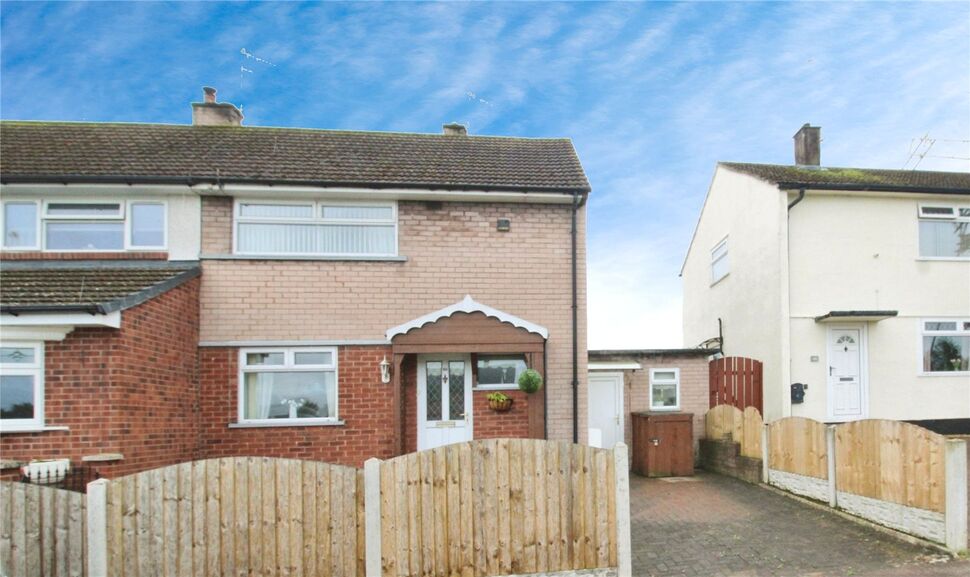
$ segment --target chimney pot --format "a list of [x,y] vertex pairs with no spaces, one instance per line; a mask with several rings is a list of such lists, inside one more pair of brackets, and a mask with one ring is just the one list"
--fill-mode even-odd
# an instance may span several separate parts
[[813,127],[809,123],[805,123],[794,136],[795,165],[803,166],[820,166],[820,127]]
[[443,134],[447,135],[462,136],[467,136],[467,129],[464,125],[456,123],[451,123],[443,125]]
[[216,101],[216,88],[203,86],[204,102],[192,102],[193,115],[191,123],[195,126],[238,126],[242,125],[243,113],[231,103]]

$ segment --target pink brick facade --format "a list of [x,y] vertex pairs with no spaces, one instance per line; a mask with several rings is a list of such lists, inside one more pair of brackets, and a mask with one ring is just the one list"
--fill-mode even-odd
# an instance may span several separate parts
[[[570,245],[571,205],[558,205],[400,201],[399,208],[398,252],[406,261],[203,260],[202,317],[201,339],[204,345],[259,341],[336,341],[366,344],[384,342],[386,329],[457,302],[467,294],[475,300],[543,326],[550,330],[547,345],[548,437],[571,441],[571,300]],[[203,255],[224,255],[231,249],[231,201],[224,198],[203,198]],[[580,208],[578,222],[579,352],[586,351],[585,208]],[[585,392],[586,358],[580,353],[578,372],[580,377],[579,422],[580,440],[585,440]],[[511,219],[510,232],[495,231],[498,217]]]
[[[196,458],[198,437],[196,344],[198,339],[199,279],[194,279],[153,299],[123,312],[121,328],[77,328],[61,342],[48,341],[45,346],[45,424],[50,427],[69,427],[65,430],[25,433],[4,433],[0,438],[0,451],[5,461],[28,461],[33,459],[68,458],[76,464],[86,456],[121,452],[124,460],[92,463],[104,476],[117,476]],[[4,478],[17,477],[17,469],[5,469]]]

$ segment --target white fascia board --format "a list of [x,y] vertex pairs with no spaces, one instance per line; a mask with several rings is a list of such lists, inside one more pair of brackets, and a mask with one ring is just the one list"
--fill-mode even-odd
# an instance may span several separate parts
[[196,193],[205,196],[230,196],[238,198],[255,198],[262,199],[278,197],[287,198],[394,200],[411,200],[520,203],[561,204],[572,204],[572,195],[567,193],[498,191],[409,189],[395,188],[318,187],[284,185],[276,186],[235,184],[215,185],[193,185]]
[[639,370],[643,368],[639,363],[633,362],[592,362],[588,364],[588,371],[608,371],[631,370]]
[[3,330],[5,338],[8,330],[14,327],[33,327],[37,328],[56,327],[98,327],[121,328],[121,311],[114,311],[106,314],[72,313],[20,313],[16,315],[4,314],[0,317],[0,326]]
[[106,184],[72,183],[63,184],[51,183],[36,184],[32,183],[15,183],[0,185],[0,190],[5,195],[42,196],[61,195],[65,196],[76,195],[94,195],[98,197],[137,195],[193,195],[197,194],[189,185],[165,184],[161,185],[145,184]]
[[398,335],[407,333],[412,330],[434,322],[459,312],[466,313],[481,313],[487,316],[539,335],[545,339],[548,339],[548,332],[546,328],[489,306],[476,302],[469,294],[462,301],[410,321],[387,330],[386,337],[388,341]]
[[68,325],[60,326],[56,325],[52,326],[8,326],[0,320],[0,339],[7,341],[63,341],[69,333],[73,331],[75,327]]

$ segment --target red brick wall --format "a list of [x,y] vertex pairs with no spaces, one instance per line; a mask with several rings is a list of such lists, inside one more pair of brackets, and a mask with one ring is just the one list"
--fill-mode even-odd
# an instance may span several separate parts
[[200,363],[201,451],[205,457],[232,456],[267,456],[295,458],[358,466],[370,457],[387,458],[393,456],[394,440],[391,385],[381,383],[378,366],[384,355],[391,356],[390,347],[374,346],[350,346],[338,348],[338,417],[346,424],[335,426],[316,426],[229,428],[229,424],[238,421],[238,349],[232,347],[200,348]]
[[[71,332],[62,342],[47,342],[45,348],[45,420],[47,426],[67,426],[70,430],[33,433],[6,433],[0,436],[0,451],[5,460],[27,461],[32,459],[67,458],[78,463],[84,456],[105,453],[123,453],[122,461],[92,464],[105,476],[117,476],[193,459],[197,456],[197,373],[196,356],[199,326],[199,279],[194,279],[147,302],[122,312],[121,329],[81,328]],[[17,475],[17,470],[4,470],[5,478]]]
[[489,408],[487,396],[491,391],[474,391],[473,396],[474,424],[474,439],[505,438],[528,438],[528,394],[518,390],[506,390],[501,392],[512,398],[513,402],[511,409],[504,413],[497,412]]

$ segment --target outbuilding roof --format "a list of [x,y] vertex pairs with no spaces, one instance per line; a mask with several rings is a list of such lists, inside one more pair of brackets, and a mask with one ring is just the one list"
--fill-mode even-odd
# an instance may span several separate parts
[[29,261],[4,263],[0,268],[2,283],[0,287],[0,312],[14,314],[33,312],[83,311],[102,314],[133,307],[200,275],[200,269],[196,263],[185,264],[169,263],[152,264],[135,262],[126,265],[85,262],[39,262]]
[[970,195],[970,172],[952,172],[829,167],[721,162],[720,165],[735,171],[750,175],[775,184],[782,188],[797,188],[801,187],[834,190],[860,190],[966,194]]
[[586,194],[591,188],[570,139],[562,138],[529,138],[228,126],[11,121],[0,122],[0,182],[26,182],[235,183],[396,188],[523,191]]

